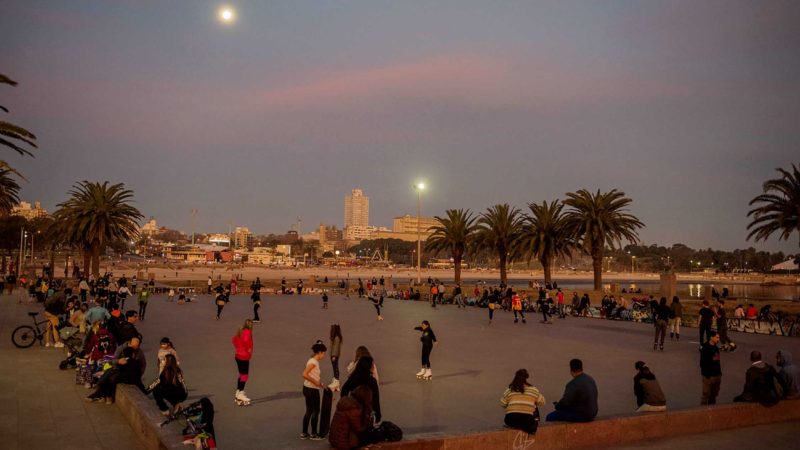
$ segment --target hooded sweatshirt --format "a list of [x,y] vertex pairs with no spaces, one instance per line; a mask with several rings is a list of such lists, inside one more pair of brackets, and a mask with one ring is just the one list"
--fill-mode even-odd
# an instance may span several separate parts
[[774,387],[774,378],[777,377],[777,373],[773,367],[761,361],[757,361],[752,364],[746,373],[746,380],[742,394],[736,398],[742,401],[747,401],[758,402],[766,406],[773,405],[778,401],[777,394]]
[[645,366],[634,378],[634,391],[637,402],[637,406],[641,406],[645,404],[652,406],[666,406],[666,398],[654,374]]
[[784,362],[783,366],[780,367],[778,374],[779,381],[780,381],[784,391],[784,398],[791,399],[800,398],[800,371],[797,366],[793,364],[792,354],[788,351],[784,350],[779,350],[779,352],[783,358]]
[[253,348],[253,343],[251,330],[244,328],[239,335],[233,335],[232,342],[235,348],[235,358],[244,361],[248,361],[251,359]]

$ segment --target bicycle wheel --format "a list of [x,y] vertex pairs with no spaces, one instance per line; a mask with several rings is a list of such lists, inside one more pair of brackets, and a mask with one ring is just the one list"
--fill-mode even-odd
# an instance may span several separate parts
[[16,347],[21,348],[27,348],[33,345],[37,339],[37,335],[33,327],[25,325],[16,328],[12,333],[12,342]]

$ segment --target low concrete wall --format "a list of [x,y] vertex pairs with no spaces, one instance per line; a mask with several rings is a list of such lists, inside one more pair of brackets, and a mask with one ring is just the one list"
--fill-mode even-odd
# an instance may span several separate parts
[[673,437],[777,422],[800,421],[800,400],[784,401],[773,407],[767,408],[757,404],[731,404],[662,413],[650,413],[631,416],[606,418],[583,424],[561,423],[543,423],[534,437],[522,432],[508,429],[468,435],[423,439],[380,444],[380,448],[411,450],[429,450],[452,449],[467,450],[490,449],[511,449],[515,450],[534,449],[561,450],[621,445],[644,440]]
[[139,389],[132,385],[118,384],[116,392],[116,399],[115,403],[117,407],[128,421],[135,433],[139,435],[142,442],[147,450],[161,450],[185,448],[182,444],[181,425],[177,422],[173,422],[164,427],[159,426],[166,419],[161,415],[153,400],[144,395]]

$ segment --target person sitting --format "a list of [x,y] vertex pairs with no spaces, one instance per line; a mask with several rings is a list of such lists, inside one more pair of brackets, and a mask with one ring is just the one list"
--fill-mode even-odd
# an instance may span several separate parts
[[772,406],[778,403],[780,397],[775,388],[775,382],[777,377],[777,373],[773,367],[763,362],[761,353],[758,351],[752,351],[750,357],[751,364],[746,373],[746,379],[742,394],[733,399],[734,402],[758,402],[765,406]]
[[737,319],[741,319],[745,318],[745,312],[743,306],[744,305],[739,304],[735,309],[734,313],[734,317]]
[[352,449],[375,442],[373,429],[372,410],[372,390],[365,386],[359,386],[348,396],[343,395],[337,404],[332,420],[328,436],[329,444],[336,449]]
[[793,364],[792,355],[789,351],[783,350],[779,350],[776,355],[776,365],[780,368],[778,372],[778,379],[783,389],[783,398],[790,399],[795,399],[800,398],[800,370]]
[[134,325],[138,322],[139,316],[137,312],[133,310],[128,310],[125,314],[125,320],[118,323],[118,342],[127,342],[134,338],[138,338],[141,342],[142,336]]
[[531,434],[535,434],[538,428],[539,418],[537,407],[544,405],[545,399],[538,389],[527,382],[530,373],[525,369],[519,369],[500,400],[500,404],[505,408],[505,415],[504,422],[508,427],[521,430]]
[[114,401],[117,383],[136,385],[143,392],[145,392],[145,388],[141,382],[141,378],[144,372],[145,366],[144,358],[140,348],[138,338],[133,338],[131,342],[118,348],[118,358],[114,360],[114,364],[112,368],[108,369],[98,381],[96,390],[85,399],[88,401],[100,401],[104,400],[108,404],[112,404]]
[[371,390],[372,394],[372,408],[375,414],[375,420],[380,423],[382,416],[381,417],[380,397],[378,383],[374,376],[372,375],[373,359],[371,356],[361,356],[358,360],[352,373],[342,387],[341,394],[342,397],[346,396],[360,386],[365,386]]
[[[181,410],[180,403],[186,400],[188,396],[188,391],[185,385],[182,371],[178,364],[176,357],[172,354],[166,354],[164,366],[155,385],[150,386],[156,403],[163,416],[172,417]],[[170,403],[173,407],[168,407],[166,402]]]
[[596,384],[593,378],[583,372],[583,367],[581,359],[572,359],[569,364],[570,366],[570,373],[573,378],[566,386],[562,399],[555,403],[555,410],[546,416],[546,421],[587,422],[592,421],[596,416],[598,412],[598,392]]
[[645,364],[643,361],[636,361],[635,366],[637,373],[634,379],[634,391],[638,408],[635,412],[661,412],[666,411],[666,399],[658,381],[655,376]]
[[746,318],[749,319],[756,319],[758,315],[758,313],[754,305],[755,304],[749,304],[749,305],[746,311]]

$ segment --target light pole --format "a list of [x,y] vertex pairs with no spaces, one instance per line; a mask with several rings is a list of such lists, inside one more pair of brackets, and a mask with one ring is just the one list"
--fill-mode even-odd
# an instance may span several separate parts
[[26,234],[24,228],[21,228],[20,233],[20,247],[18,259],[18,265],[17,276],[21,276],[24,247],[24,237]]
[[421,192],[425,189],[425,185],[423,182],[419,182],[413,186],[417,191],[418,195],[417,208],[417,245],[417,285],[421,284]]
[[635,271],[635,265],[636,255],[632,256],[632,266],[631,273],[634,273]]

